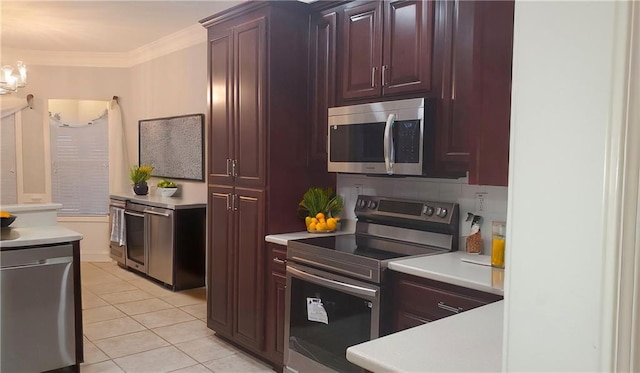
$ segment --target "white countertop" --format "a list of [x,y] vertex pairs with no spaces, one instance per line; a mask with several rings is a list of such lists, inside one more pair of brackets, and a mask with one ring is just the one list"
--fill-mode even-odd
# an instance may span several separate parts
[[500,372],[502,358],[503,300],[458,314],[357,345],[348,348],[346,354],[347,360],[372,372]]
[[12,236],[17,233],[18,237],[14,239],[9,239],[0,241],[0,247],[5,248],[16,247],[51,244],[81,240],[83,238],[82,234],[61,226],[35,226],[37,227],[2,228],[2,236],[9,235],[10,231]]
[[350,234],[354,233],[355,226],[355,222],[348,220],[342,220],[342,229],[338,231],[331,233],[310,233],[306,231],[278,234],[267,235],[264,241],[277,244],[287,246],[289,240],[295,240],[309,238],[314,238],[324,236],[332,236]]
[[176,210],[177,209],[201,208],[207,206],[206,200],[190,197],[192,198],[178,196],[166,197],[154,194],[151,192],[147,195],[142,196],[136,195],[131,191],[127,192],[123,192],[111,194],[109,198],[121,200],[128,200],[133,202],[137,202],[151,206]]
[[478,264],[465,262],[461,259],[483,261],[487,262],[489,258],[486,256],[475,255],[457,251],[451,253],[396,260],[389,263],[388,268],[395,271],[443,282],[490,293],[500,295],[504,295],[504,270]]
[[0,206],[0,210],[5,211],[12,213],[16,212],[37,211],[56,211],[62,207],[62,204],[56,203],[48,203],[46,204],[20,204],[4,205]]

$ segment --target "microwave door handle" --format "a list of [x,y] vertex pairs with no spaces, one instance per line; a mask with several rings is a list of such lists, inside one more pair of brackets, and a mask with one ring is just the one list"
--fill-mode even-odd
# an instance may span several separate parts
[[393,145],[393,140],[392,129],[395,118],[395,114],[392,113],[388,116],[385,127],[384,138],[384,150],[385,166],[387,174],[392,175],[393,173],[394,154]]

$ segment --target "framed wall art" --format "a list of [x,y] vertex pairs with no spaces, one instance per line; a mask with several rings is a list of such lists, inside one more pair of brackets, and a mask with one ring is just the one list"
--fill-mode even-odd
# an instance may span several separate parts
[[180,116],[139,120],[139,164],[154,166],[152,176],[157,177],[189,180],[204,181],[204,114],[192,114]]

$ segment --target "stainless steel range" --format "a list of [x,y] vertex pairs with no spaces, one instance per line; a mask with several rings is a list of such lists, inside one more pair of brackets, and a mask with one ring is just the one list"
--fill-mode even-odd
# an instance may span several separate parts
[[386,267],[390,260],[411,256],[434,255],[457,250],[459,231],[459,206],[454,203],[430,202],[360,195],[357,200],[355,210],[357,221],[355,234],[320,237],[289,241],[287,255],[287,283],[285,329],[285,370],[291,372],[349,372],[363,370],[345,360],[345,351],[350,346],[376,338],[384,334],[386,308],[384,302],[386,288],[384,280]]

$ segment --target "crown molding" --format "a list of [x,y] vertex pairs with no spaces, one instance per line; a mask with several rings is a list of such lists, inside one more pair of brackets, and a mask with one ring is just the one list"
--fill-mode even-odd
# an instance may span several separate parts
[[51,51],[2,48],[2,61],[22,60],[28,65],[55,66],[84,67],[128,68],[198,44],[206,42],[206,30],[199,24],[195,24],[184,29],[129,52],[81,52]]
[[207,39],[207,34],[206,29],[199,24],[195,24],[191,26],[134,50],[129,53],[130,62],[130,66],[134,66],[157,58],[192,46],[201,43],[205,43]]

